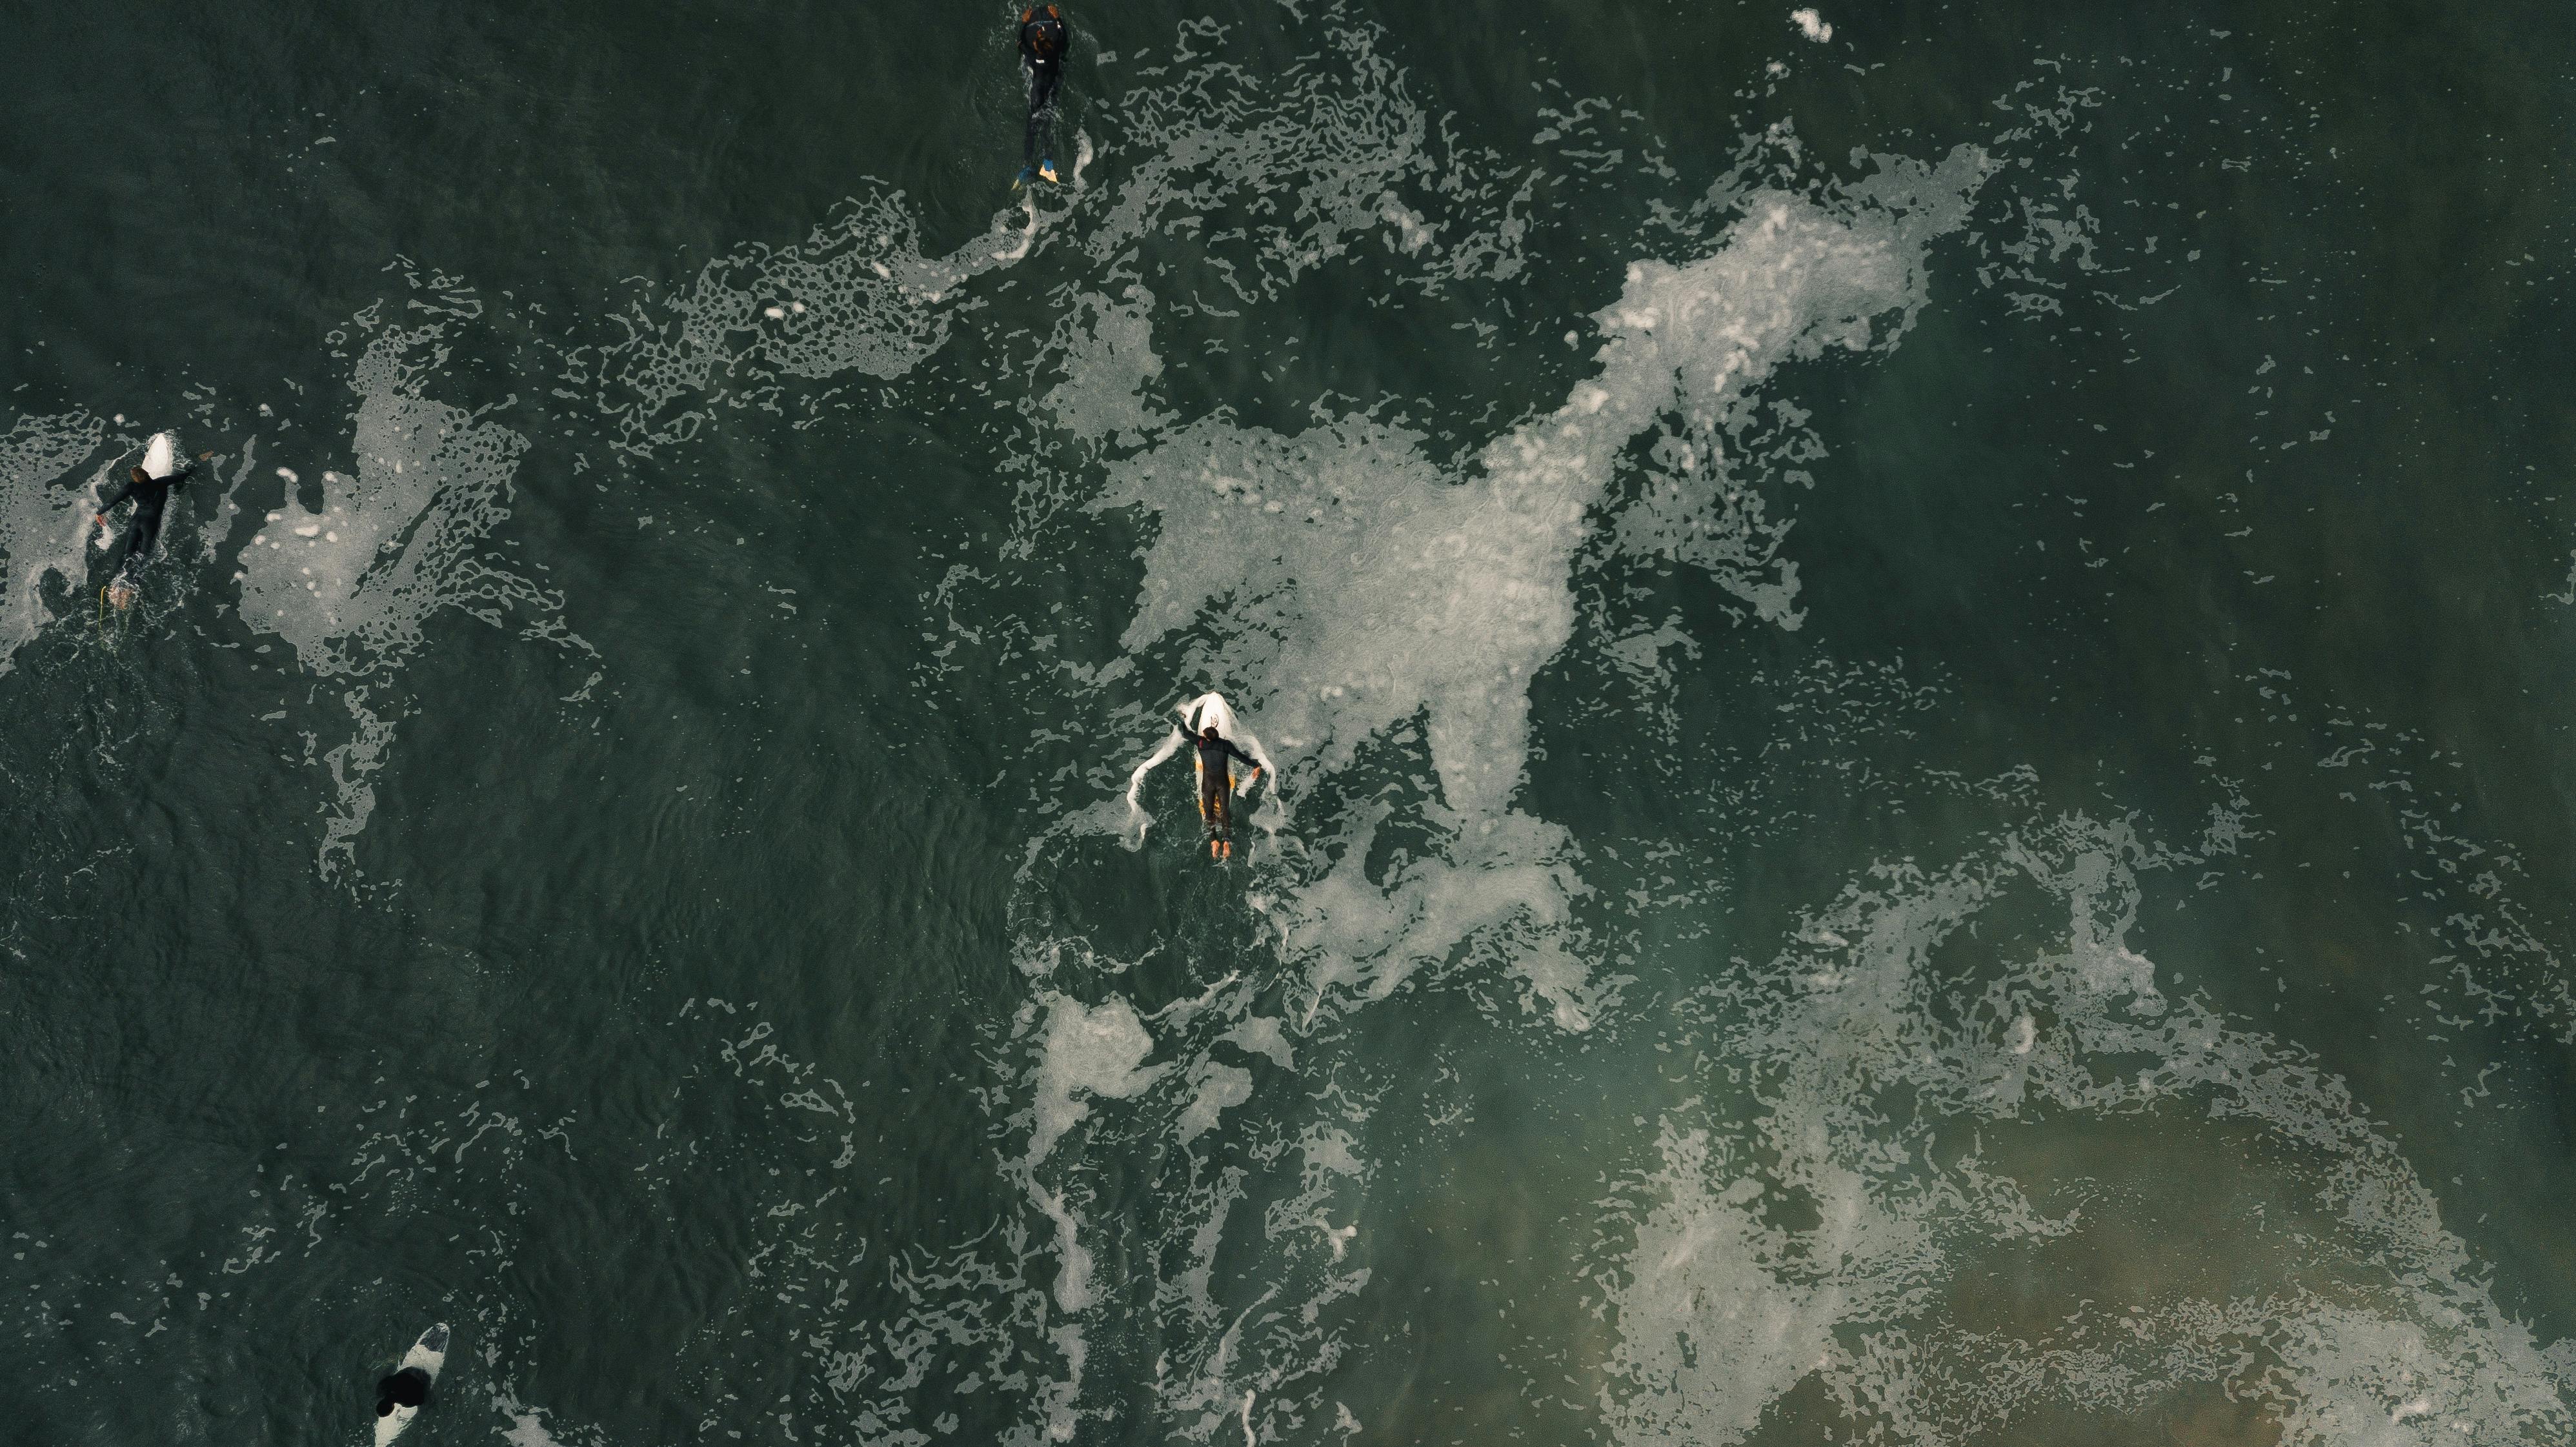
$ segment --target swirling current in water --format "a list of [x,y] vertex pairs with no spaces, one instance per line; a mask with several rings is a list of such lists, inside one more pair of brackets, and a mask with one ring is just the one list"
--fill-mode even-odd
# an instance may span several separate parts
[[[377,1378],[431,1321],[457,1333],[421,1443],[2560,1443],[2576,1435],[2576,1159],[2568,1149],[2576,549],[2567,494],[2568,15],[2558,8],[1405,11],[1306,3],[1077,12],[1057,188],[1017,195],[1011,10],[580,7],[476,16],[260,6],[38,17],[11,44],[11,307],[0,321],[0,1100],[0,1403],[28,1441],[358,1441]],[[107,609],[95,501],[163,430],[193,457],[140,605]],[[1229,718],[1268,761],[1229,867],[1205,858],[1172,725]]]

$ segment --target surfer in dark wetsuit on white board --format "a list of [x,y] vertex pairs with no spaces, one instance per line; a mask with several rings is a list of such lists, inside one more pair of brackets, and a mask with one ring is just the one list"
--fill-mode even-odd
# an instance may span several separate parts
[[431,1387],[431,1379],[422,1368],[406,1367],[380,1380],[377,1390],[376,1416],[390,1417],[398,1406],[420,1407],[426,1403]]
[[1238,760],[1252,767],[1246,783],[1262,772],[1258,762],[1222,736],[1212,723],[1190,740],[1197,751],[1200,792],[1199,809],[1208,832],[1211,859],[1231,859],[1231,800],[1233,781],[1229,760]]
[[131,499],[135,507],[121,562],[104,592],[105,599],[119,609],[130,607],[138,594],[143,571],[154,555],[170,491],[193,471],[193,467],[181,467],[164,477],[153,477],[144,467],[135,466],[125,484],[102,500],[93,521],[104,528],[109,511]]
[[[1014,184],[1015,188],[1027,185],[1033,176],[1055,184],[1060,178],[1051,154],[1054,107],[1071,41],[1070,29],[1057,6],[1043,5],[1022,11],[1018,42],[1027,90],[1028,116],[1024,142],[1024,165]],[[1041,151],[1042,136],[1047,143]]]

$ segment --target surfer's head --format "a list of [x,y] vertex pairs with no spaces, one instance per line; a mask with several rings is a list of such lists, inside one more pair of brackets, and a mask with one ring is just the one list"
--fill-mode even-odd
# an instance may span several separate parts
[[152,479],[144,467],[137,465],[130,469],[130,479],[137,484],[147,483]]
[[1217,726],[1213,724],[1208,724],[1201,730],[1201,737],[1206,740],[1213,741],[1219,738],[1219,732]]

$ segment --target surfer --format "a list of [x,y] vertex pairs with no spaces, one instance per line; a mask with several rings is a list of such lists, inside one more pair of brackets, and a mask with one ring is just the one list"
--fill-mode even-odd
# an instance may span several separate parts
[[417,1366],[406,1366],[378,1382],[376,1414],[379,1418],[391,1417],[398,1407],[419,1408],[427,1401],[432,1379],[426,1370]]
[[[1060,179],[1051,155],[1054,101],[1070,46],[1070,30],[1056,5],[1043,5],[1022,11],[1018,42],[1027,89],[1028,119],[1024,142],[1024,165],[1014,184],[1015,188],[1026,185],[1034,175],[1054,184]],[[1042,132],[1048,141],[1044,153],[1040,148]]]
[[1208,724],[1192,742],[1197,751],[1200,788],[1199,810],[1208,832],[1211,859],[1231,859],[1230,802],[1233,781],[1229,767],[1229,759],[1239,760],[1253,767],[1245,782],[1257,778],[1262,770],[1256,760],[1222,737],[1214,724]]
[[94,520],[104,528],[108,512],[130,499],[135,508],[122,559],[105,592],[106,600],[121,610],[132,605],[138,593],[142,574],[154,553],[170,491],[193,471],[193,467],[182,467],[156,478],[144,466],[135,466],[124,485],[102,500]]
[[441,1371],[450,1341],[449,1328],[443,1323],[427,1329],[405,1355],[395,1371],[378,1381],[374,1436],[376,1447],[389,1447],[415,1419],[426,1402]]

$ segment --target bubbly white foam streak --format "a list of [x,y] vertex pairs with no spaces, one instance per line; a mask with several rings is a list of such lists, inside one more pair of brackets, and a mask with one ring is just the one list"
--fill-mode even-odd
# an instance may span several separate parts
[[1632,439],[1677,413],[1686,429],[1711,436],[1783,362],[1887,342],[1926,299],[1925,247],[1960,224],[1989,167],[1982,153],[1962,147],[1937,167],[1895,160],[1833,204],[1773,190],[1745,197],[1742,217],[1711,255],[1685,265],[1643,260],[1630,267],[1620,301],[1598,315],[1597,372],[1552,412],[1495,439],[1456,477],[1427,460],[1419,434],[1365,420],[1330,420],[1293,439],[1212,419],[1181,428],[1114,471],[1095,508],[1146,507],[1159,521],[1125,647],[1139,651],[1214,616],[1220,635],[1199,660],[1213,676],[1244,678],[1247,712],[1290,760],[1332,773],[1348,765],[1361,742],[1419,716],[1440,795],[1435,814],[1453,835],[1446,860],[1418,861],[1392,889],[1363,878],[1366,839],[1349,839],[1336,868],[1292,897],[1291,945],[1309,956],[1318,998],[1345,984],[1383,996],[1416,967],[1517,921],[1525,928],[1509,951],[1534,997],[1566,1028],[1585,1028],[1600,1008],[1600,990],[1562,938],[1579,885],[1562,829],[1513,808],[1528,756],[1529,684],[1573,634],[1572,561]]
[[383,324],[372,307],[352,324],[368,339],[350,374],[357,397],[348,468],[321,467],[318,510],[305,508],[296,469],[276,468],[286,493],[235,557],[240,616],[250,629],[283,637],[309,672],[353,681],[343,700],[353,720],[353,733],[326,753],[337,796],[318,856],[323,875],[332,878],[353,862],[355,843],[374,807],[373,778],[393,740],[398,713],[385,683],[423,644],[430,620],[453,609],[499,627],[515,609],[525,636],[588,652],[588,644],[563,628],[560,598],[493,560],[486,543],[508,518],[512,478],[529,444],[517,431],[425,394],[447,352],[449,326],[481,315],[480,303],[441,278],[437,302],[415,304],[434,318],[414,328]]
[[56,417],[21,417],[0,440],[0,675],[9,671],[15,651],[36,636],[55,616],[45,596],[49,574],[67,592],[76,593],[87,574],[86,551],[94,512],[96,476],[87,488],[65,487],[65,474],[94,452],[105,437],[105,425],[95,415],[77,412]]
[[[1239,738],[1256,730],[1287,768],[1324,781],[1350,767],[1361,744],[1420,721],[1437,794],[1419,806],[1448,842],[1375,882],[1360,865],[1382,812],[1358,811],[1336,866],[1315,873],[1288,862],[1284,893],[1253,900],[1281,926],[1311,989],[1288,1002],[1292,1028],[1310,1028],[1329,999],[1357,1003],[1391,994],[1415,968],[1464,948],[1520,976],[1532,1002],[1565,1030],[1589,1028],[1618,982],[1594,979],[1571,910],[1584,889],[1564,830],[1513,806],[1529,755],[1529,685],[1573,634],[1573,565],[1633,438],[1677,413],[1685,429],[1715,437],[1784,361],[1887,343],[1925,298],[1924,248],[1960,222],[1987,164],[1965,149],[1938,167],[1889,161],[1876,180],[1830,203],[1773,191],[1754,195],[1712,253],[1691,263],[1638,262],[1600,323],[1596,372],[1550,413],[1498,437],[1454,475],[1430,461],[1420,435],[1360,418],[1328,419],[1293,439],[1213,418],[1176,429],[1119,464],[1094,507],[1150,509],[1157,524],[1126,646],[1134,654],[1179,637],[1188,669],[1231,684],[1244,716],[1221,730]],[[1221,1047],[1292,1068],[1280,1020],[1249,1017],[1245,987],[1223,985],[1152,1027],[1119,995],[1092,1006],[1044,989],[1017,1030],[1031,1052],[1028,1150],[1014,1166],[1057,1240],[1056,1308],[1077,1320],[1100,1307],[1086,1158],[1163,1120],[1187,1152],[1257,1094],[1261,1067],[1211,1052]],[[1319,1124],[1307,1130],[1303,1192],[1271,1209],[1270,1288],[1304,1302],[1292,1319],[1270,1310],[1252,1352],[1242,1305],[1220,1312],[1209,1279],[1218,1233],[1244,1178],[1239,1167],[1190,1184],[1174,1207],[1189,1243],[1157,1294],[1202,1331],[1195,1365],[1162,1382],[1163,1407],[1186,1432],[1251,1425],[1258,1402],[1295,1402],[1350,1345],[1321,1312],[1369,1281],[1369,1267],[1349,1260],[1363,1229],[1356,1192],[1368,1169],[1349,1133]],[[1142,302],[1096,310],[1117,341],[1079,351],[1062,395],[1127,394],[1159,369],[1142,334]],[[1062,831],[1138,834],[1144,776],[1180,749],[1171,736],[1129,772],[1125,799],[1103,800]],[[1061,941],[1030,956],[1032,977],[1051,973],[1067,946]],[[1161,421],[1138,406],[1120,413],[1121,432],[1147,432]],[[1131,1101],[1136,1121],[1098,1109]],[[1713,458],[1701,481],[1726,480]]]
[[[2362,1442],[2566,1440],[2576,1423],[2560,1396],[2567,1368],[2498,1307],[2478,1266],[2392,1138],[2301,1052],[2159,991],[2154,965],[2129,944],[2142,896],[2141,872],[2202,859],[2148,847],[2130,826],[2075,816],[2014,832],[1947,870],[1889,866],[1817,915],[1768,970],[1709,992],[1709,1057],[1750,1073],[1758,1112],[1738,1119],[1698,1101],[1668,1116],[1631,1249],[1605,1281],[1619,1330],[1602,1411],[1621,1444],[1740,1442],[1792,1387],[1814,1374],[1852,1414],[1910,1442],[1965,1441],[2044,1404],[2120,1416],[2193,1387],[2258,1401],[2290,1445]],[[2131,1118],[2158,1122],[2142,1151],[2177,1150],[2204,1121],[2250,1127],[2265,1167],[2305,1186],[2333,1229],[2300,1230],[2295,1192],[2232,1214],[2211,1182],[2154,1209],[2186,1211],[2194,1252],[2224,1263],[2215,1297],[2179,1268],[2141,1263],[2151,1296],[2080,1304],[2035,1340],[1952,1318],[1952,1286],[1975,1272],[2044,1272],[2050,1242],[2105,1232],[2102,1211],[2047,1215],[1986,1157],[2030,1113],[2087,1117],[2096,1133]],[[2062,947],[2000,966],[1960,1017],[1955,963],[1936,971],[1933,954],[1988,912],[2035,891],[2065,909]],[[2279,1365],[2258,1373],[2229,1338],[2257,1346]],[[2153,1293],[2159,1271],[2181,1283]]]
[[372,338],[353,370],[351,385],[360,397],[353,434],[354,472],[323,471],[319,511],[307,511],[292,488],[238,556],[242,619],[252,628],[286,638],[306,668],[325,674],[361,673],[417,647],[426,618],[445,607],[528,597],[533,590],[481,563],[477,546],[504,517],[508,481],[528,443],[518,433],[422,395],[418,352],[435,345],[444,328],[388,329]]

